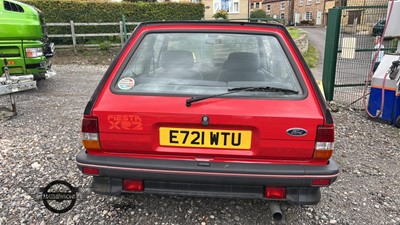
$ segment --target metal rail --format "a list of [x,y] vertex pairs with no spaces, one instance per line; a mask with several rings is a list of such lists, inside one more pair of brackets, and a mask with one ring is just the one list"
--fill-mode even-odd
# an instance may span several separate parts
[[[75,23],[75,22],[71,20],[70,23],[47,23],[46,26],[49,27],[64,27],[62,26],[70,27],[70,33],[66,34],[53,34],[47,35],[51,38],[58,37],[71,38],[73,43],[72,46],[75,52],[77,51],[77,45],[76,38],[79,37],[108,37],[119,36],[120,38],[120,44],[115,46],[123,46],[125,42],[124,36],[128,34],[125,34],[124,27],[127,25],[137,25],[140,23],[138,22],[127,22],[123,23],[123,21],[115,22],[93,23]],[[119,26],[119,33],[112,32],[112,33],[76,33],[76,29],[75,28],[80,26]],[[91,45],[86,45],[84,46],[90,47],[94,47],[94,46],[98,47],[100,45],[93,44],[89,44]],[[63,46],[61,47],[65,47],[67,46]]]

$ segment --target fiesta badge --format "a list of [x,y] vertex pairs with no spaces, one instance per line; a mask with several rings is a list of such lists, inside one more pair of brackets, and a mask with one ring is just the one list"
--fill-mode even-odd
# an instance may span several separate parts
[[302,128],[291,128],[287,130],[286,133],[291,136],[303,136],[307,135],[307,130],[306,130]]

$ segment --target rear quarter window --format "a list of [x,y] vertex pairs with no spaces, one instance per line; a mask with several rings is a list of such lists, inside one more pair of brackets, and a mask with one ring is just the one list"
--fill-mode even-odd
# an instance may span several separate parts
[[114,93],[145,95],[165,95],[188,96],[217,94],[225,92],[229,89],[239,87],[262,87],[266,86],[294,90],[299,94],[276,92],[268,92],[258,91],[233,93],[226,97],[258,97],[264,98],[275,97],[290,98],[302,96],[304,92],[299,81],[300,77],[296,75],[295,70],[278,39],[272,35],[225,33],[185,33],[179,32],[171,33],[164,32],[160,33],[149,33],[143,38],[133,54],[114,81],[112,88]]

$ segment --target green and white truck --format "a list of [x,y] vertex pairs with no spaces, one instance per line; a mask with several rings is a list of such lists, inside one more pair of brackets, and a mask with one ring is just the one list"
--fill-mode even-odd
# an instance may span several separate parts
[[54,53],[54,44],[49,42],[46,30],[44,18],[42,12],[38,9],[27,4],[12,0],[0,0],[0,94],[6,94],[34,88],[36,88],[36,81],[50,77],[56,74],[51,68],[51,58]]

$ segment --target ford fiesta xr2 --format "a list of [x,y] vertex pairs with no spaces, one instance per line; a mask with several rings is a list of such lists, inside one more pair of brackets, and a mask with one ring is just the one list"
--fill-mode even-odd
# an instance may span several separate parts
[[301,205],[318,203],[321,197],[320,188],[331,185],[338,176],[338,165],[331,157],[334,150],[334,127],[331,115],[311,73],[285,27],[280,25],[218,21],[214,22],[149,22],[138,25],[129,40],[103,77],[86,107],[82,125],[83,148],[76,158],[79,169],[85,174],[93,176],[92,188],[97,193],[115,195],[134,192],[198,196],[263,199],[270,201],[280,201]]

